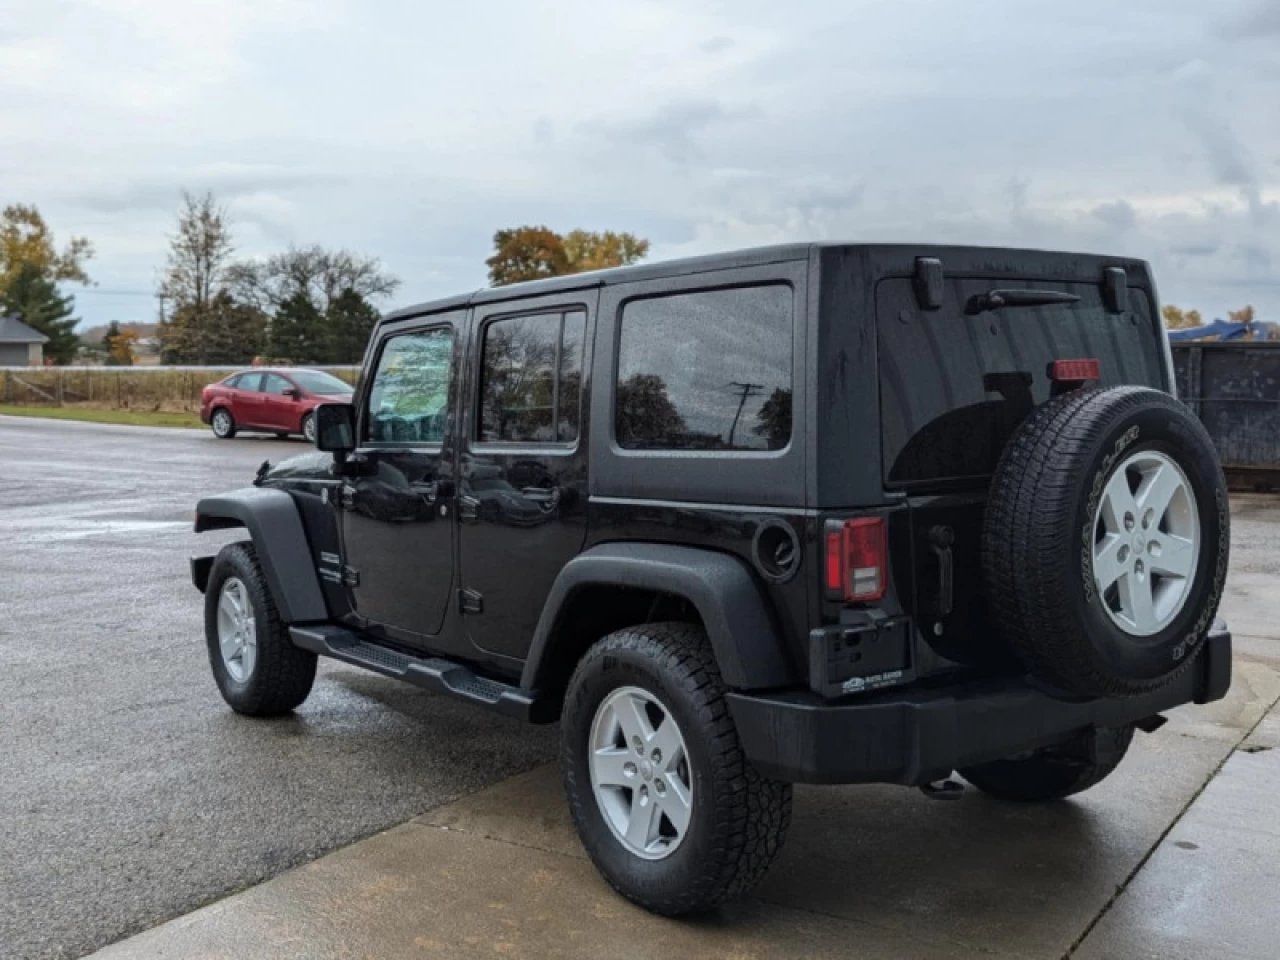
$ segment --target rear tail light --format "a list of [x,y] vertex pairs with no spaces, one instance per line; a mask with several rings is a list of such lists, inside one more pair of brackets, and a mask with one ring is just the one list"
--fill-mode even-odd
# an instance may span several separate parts
[[1073,359],[1071,360],[1057,360],[1050,363],[1049,374],[1050,379],[1055,382],[1080,383],[1100,379],[1100,365],[1098,359]]
[[864,602],[878,600],[884,596],[887,582],[887,544],[885,520],[881,517],[863,517],[842,522],[828,521],[825,532],[825,587],[830,598],[850,602]]

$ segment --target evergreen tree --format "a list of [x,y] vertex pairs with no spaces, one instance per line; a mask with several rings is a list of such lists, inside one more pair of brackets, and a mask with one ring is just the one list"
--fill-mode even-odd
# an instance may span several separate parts
[[272,360],[297,364],[313,364],[326,362],[329,350],[325,319],[317,308],[304,293],[298,293],[284,301],[277,310],[271,321],[268,340],[268,352]]
[[159,330],[162,346],[162,361],[167,364],[215,365],[250,363],[262,352],[265,336],[266,317],[255,308],[236,302],[226,290],[216,292],[204,308],[193,302],[179,307]]
[[60,365],[73,362],[79,345],[79,336],[74,332],[79,319],[73,315],[74,297],[60,295],[56,283],[42,267],[28,261],[21,266],[12,280],[0,295],[0,313],[7,315],[17,314],[23,322],[49,338],[43,349],[45,357]]
[[362,362],[367,343],[379,317],[378,311],[355,290],[348,288],[332,301],[324,318],[329,348],[327,362],[342,364],[358,364]]

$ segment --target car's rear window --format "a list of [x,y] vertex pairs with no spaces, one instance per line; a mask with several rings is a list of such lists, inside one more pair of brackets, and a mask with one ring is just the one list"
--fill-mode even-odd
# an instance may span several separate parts
[[[1027,281],[1017,282],[970,278],[948,279],[943,308],[932,312],[918,308],[910,278],[882,280],[877,289],[877,304],[883,461],[886,481],[893,486],[989,476],[1016,427],[1037,406],[1050,398],[1048,367],[1053,360],[1096,358],[1100,361],[1102,386],[1130,383],[1162,387],[1162,356],[1149,300],[1144,290],[1129,288],[1127,314],[1107,313],[1097,284]],[[1077,295],[1080,301],[1066,305],[1011,307],[968,314],[964,305],[995,287],[1053,290]]]

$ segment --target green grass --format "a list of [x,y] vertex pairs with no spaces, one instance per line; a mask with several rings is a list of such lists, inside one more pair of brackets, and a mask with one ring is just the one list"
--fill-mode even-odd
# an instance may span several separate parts
[[0,415],[7,415],[142,426],[177,427],[202,427],[199,416],[193,413],[183,412],[121,410],[69,406],[65,407],[22,406],[0,404]]

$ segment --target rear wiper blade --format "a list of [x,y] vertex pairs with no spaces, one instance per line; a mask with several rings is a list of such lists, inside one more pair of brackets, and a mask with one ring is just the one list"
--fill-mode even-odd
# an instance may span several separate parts
[[1007,307],[1026,307],[1052,305],[1063,305],[1078,302],[1081,298],[1075,295],[1054,290],[1016,289],[994,289],[982,294],[978,294],[968,299],[965,310],[966,314],[972,315],[991,310],[996,310]]

